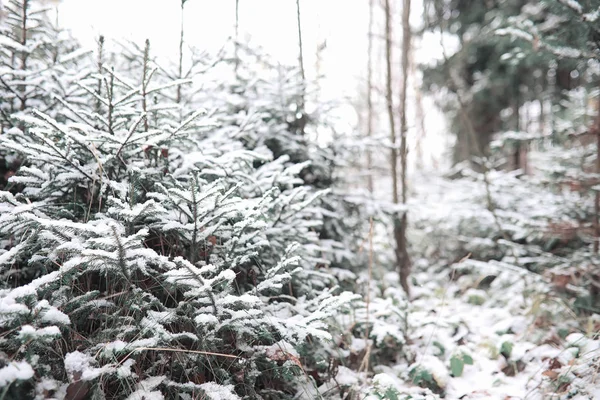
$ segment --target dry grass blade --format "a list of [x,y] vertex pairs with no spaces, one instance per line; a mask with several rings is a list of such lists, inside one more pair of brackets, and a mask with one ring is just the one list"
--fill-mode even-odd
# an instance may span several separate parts
[[176,348],[152,347],[139,347],[132,351],[132,353],[138,351],[162,351],[175,352],[188,353],[204,355],[211,356],[223,357],[227,358],[238,359],[239,357],[234,355],[221,353],[203,351],[195,350],[180,349]]

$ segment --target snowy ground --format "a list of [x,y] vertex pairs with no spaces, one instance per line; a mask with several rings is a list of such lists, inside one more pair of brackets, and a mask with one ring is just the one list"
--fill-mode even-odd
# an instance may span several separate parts
[[[414,297],[409,312],[410,342],[405,350],[413,361],[391,366],[374,366],[374,376],[365,383],[365,375],[341,366],[335,380],[320,388],[321,395],[337,385],[351,387],[363,394],[356,397],[350,393],[344,398],[379,399],[496,399],[500,400],[587,399],[600,399],[600,341],[597,336],[600,320],[594,316],[587,319],[588,331],[581,333],[574,319],[564,312],[562,305],[534,292],[535,284],[522,278],[517,281],[508,273],[501,273],[487,289],[474,289],[481,277],[474,274],[463,276],[450,283],[449,270],[438,273],[432,280],[431,274],[423,272],[416,274],[415,279],[423,284],[414,287]],[[397,279],[389,273],[385,280],[391,284]]]
[[[474,275],[466,275],[440,289],[434,281],[417,289],[410,320],[415,334],[412,348],[417,355],[416,362],[429,370],[440,387],[444,388],[448,399],[529,399],[566,398],[570,394],[579,399],[600,399],[600,377],[596,377],[593,359],[597,362],[600,355],[600,341],[590,339],[577,331],[576,327],[560,321],[562,312],[560,304],[548,304],[549,299],[527,288],[527,278],[519,279],[515,282],[510,273],[501,273],[488,289],[474,289],[481,277]],[[473,359],[472,365],[465,365],[461,376],[452,377],[451,358],[461,354],[467,354]],[[427,279],[427,274],[421,274],[418,279]],[[550,320],[550,315],[558,316],[557,320]],[[594,336],[595,328],[586,336]]]
[[[359,399],[496,399],[500,400],[585,399],[600,399],[600,317],[596,315],[576,316],[562,296],[541,276],[502,262],[484,262],[472,260],[468,257],[453,264],[437,261],[428,256],[415,261],[412,300],[408,310],[409,326],[406,344],[402,350],[407,356],[395,366],[373,366],[373,378],[341,366],[335,380],[320,388],[320,394],[336,386],[348,387],[346,398],[353,399],[356,392]],[[455,228],[450,221],[473,217],[473,211],[465,200],[479,189],[474,186],[456,187],[456,182],[443,182],[437,178],[421,181],[411,202],[419,212],[435,214],[435,218],[427,219],[438,228],[451,231]],[[370,297],[376,298],[387,287],[399,287],[396,274],[389,272],[382,278],[379,274]],[[414,237],[421,238],[436,230],[429,232],[417,232]]]

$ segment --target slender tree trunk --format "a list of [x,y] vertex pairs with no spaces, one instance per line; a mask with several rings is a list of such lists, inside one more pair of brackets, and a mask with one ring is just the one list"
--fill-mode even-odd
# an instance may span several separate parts
[[144,131],[148,133],[149,127],[149,122],[147,102],[147,87],[149,80],[149,72],[150,52],[150,42],[147,38],[145,42],[143,65],[142,86],[142,109],[145,115],[144,120]]
[[544,105],[546,97],[546,92],[545,87],[547,87],[547,77],[540,73],[539,82],[536,86],[537,101],[538,99],[540,109],[538,121],[538,133],[544,135],[545,131],[545,126],[546,122],[545,115],[545,107]]
[[114,67],[111,67],[110,77],[108,82],[106,82],[106,89],[108,101],[108,110],[107,121],[108,129],[111,135],[114,135],[114,131],[113,127],[114,125],[113,117],[114,109],[114,78],[115,72]]
[[[386,42],[386,99],[390,130],[391,151],[390,156],[390,163],[392,179],[392,199],[394,204],[399,204],[400,200],[398,186],[398,155],[396,135],[395,121],[393,109],[392,86],[392,69],[391,65],[392,55],[392,42],[391,15],[390,0],[385,0],[385,24],[386,30],[385,34]],[[410,291],[408,284],[408,276],[406,267],[408,259],[406,256],[406,246],[405,231],[406,213],[401,217],[394,215],[394,238],[396,242],[396,253],[397,265],[400,276],[400,284],[409,297]],[[406,194],[403,193],[403,199]]]
[[542,97],[539,101],[540,108],[540,112],[538,121],[539,125],[539,129],[538,129],[540,134],[544,135],[546,130],[545,127],[546,123],[545,114],[545,109],[544,104],[545,98],[543,93],[542,92]]
[[390,0],[385,0],[385,17],[386,67],[386,78],[385,95],[388,114],[390,133],[391,150],[390,151],[390,164],[392,180],[392,199],[395,204],[399,204],[398,178],[398,172],[397,168],[398,152],[396,146],[396,136],[395,119],[393,109],[392,84],[392,69],[391,65],[392,55],[392,31],[391,27],[392,23],[391,18]]
[[[594,237],[593,250],[594,254],[598,254],[600,245],[600,191],[596,190],[595,194],[594,209],[593,225],[594,229]],[[596,174],[600,174],[600,99],[599,97],[597,106],[598,110],[598,113],[594,123],[593,130],[596,136],[597,146],[596,169]]]
[[400,154],[402,170],[401,171],[402,199],[402,203],[405,204],[407,200],[407,185],[406,180],[407,158],[407,133],[408,129],[407,120],[406,102],[408,85],[408,77],[410,69],[409,62],[410,64],[409,56],[411,48],[411,33],[409,20],[411,5],[411,0],[404,0],[403,3],[402,24],[403,28],[402,53],[401,63],[402,67],[402,79],[400,91],[400,129],[401,137]]
[[300,0],[296,0],[297,21],[298,39],[299,53],[298,58],[301,75],[303,82],[305,79],[305,73],[303,55],[303,45],[302,36],[301,19],[301,15]]
[[[594,197],[594,213],[592,222],[594,231],[593,236],[593,254],[598,255],[600,244],[600,191],[596,190]],[[588,289],[593,306],[597,304],[600,293],[600,274],[597,270],[597,266],[591,263],[588,271],[590,282]],[[600,175],[600,95],[597,100],[597,115],[590,130],[596,137],[596,160],[595,171],[597,175]]]
[[[21,79],[25,80],[26,76],[25,71],[27,71],[27,63],[29,54],[25,49],[27,42],[28,30],[27,25],[29,14],[28,15],[29,7],[29,0],[23,0],[22,7],[22,20],[20,44],[22,45],[23,49],[20,53],[20,61],[21,63],[20,68],[23,73]],[[24,83],[20,85],[20,111],[25,111],[27,106],[27,85]],[[20,130],[24,132],[26,128],[24,122],[19,122],[18,126]]]
[[[522,145],[518,140],[515,144],[515,147],[513,155],[513,169],[518,170],[521,166],[521,157]],[[513,108],[515,117],[515,128],[516,126],[515,132],[520,132],[520,125],[519,120],[520,116],[518,100]]]
[[[514,101],[513,109],[513,113],[515,132],[521,132],[521,124],[520,117],[521,119],[520,108],[520,91],[519,86],[517,82],[515,82],[515,91],[516,95]],[[516,170],[522,168],[522,158],[523,144],[518,141],[515,143],[515,147],[513,157],[513,169]]]
[[[20,44],[25,48],[27,44],[27,39],[28,31],[27,27],[28,17],[29,0],[23,0],[22,7],[22,18],[21,35],[21,39]],[[23,111],[26,109],[27,97],[27,89],[24,83],[21,87],[21,101],[20,110]],[[21,52],[21,71],[27,71],[27,63],[28,55],[27,51],[23,50]],[[20,78],[25,80],[25,75]],[[24,130],[24,127],[20,129]]]
[[[417,170],[421,170],[424,166],[422,146],[422,143],[426,136],[425,119],[425,114],[423,106],[423,99],[421,89],[416,79],[413,79],[413,89],[415,93],[415,98],[416,116],[418,129],[418,133],[416,141],[416,166]],[[413,76],[416,76],[416,64],[413,60],[414,54],[414,50],[411,45],[409,57],[410,70]]]
[[[410,18],[411,0],[403,0],[402,26],[403,28],[402,53],[402,84],[400,90],[400,130],[401,138],[400,148],[401,170],[402,204],[406,206],[407,198],[407,130],[406,101],[409,70],[409,57],[411,46],[411,33],[409,17]],[[408,254],[406,232],[408,220],[406,210],[402,215],[399,225],[395,225],[395,232],[397,247],[397,255],[399,267],[400,282],[407,295],[410,296],[410,290],[408,280],[411,269],[411,262]]]
[[235,41],[234,45],[235,71],[236,77],[237,75],[239,64],[239,57],[238,53],[239,49],[239,0],[235,0]]
[[[372,96],[373,86],[373,58],[372,54],[373,50],[373,36],[374,14],[374,0],[369,0],[369,17],[368,40],[367,80],[367,135],[369,139],[372,137],[374,120]],[[373,194],[372,155],[372,151],[368,145],[366,154],[367,162],[367,187],[369,192]]]
[[105,39],[103,35],[100,35],[98,41],[98,49],[97,66],[97,70],[99,78],[98,78],[96,91],[97,97],[95,108],[96,115],[101,115],[102,107],[102,101],[100,100],[102,92],[102,85],[103,81],[101,77],[103,73],[104,49],[104,43]]
[[[178,71],[178,79],[183,79],[183,59],[184,37],[184,7],[187,0],[181,0],[180,23],[180,33],[179,48]],[[182,98],[182,85],[177,85],[176,100],[176,104],[180,105]],[[180,120],[184,119],[182,115],[180,115]]]
[[299,50],[298,57],[300,72],[301,73],[302,87],[298,107],[298,112],[300,115],[298,122],[299,134],[304,135],[306,123],[305,108],[305,88],[306,80],[304,64],[303,53],[302,29],[301,26],[301,15],[300,0],[296,0],[297,21],[298,39],[298,44]]

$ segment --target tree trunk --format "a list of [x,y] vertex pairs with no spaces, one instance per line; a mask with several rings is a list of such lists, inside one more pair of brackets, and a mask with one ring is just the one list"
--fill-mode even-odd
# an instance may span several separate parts
[[[400,128],[401,140],[400,147],[401,169],[402,205],[406,205],[407,199],[407,129],[406,104],[408,77],[409,71],[409,57],[411,45],[411,33],[409,17],[410,18],[411,0],[403,0],[402,26],[403,28],[402,53],[402,84],[400,90]],[[397,255],[400,279],[401,284],[407,295],[410,296],[410,290],[408,280],[411,268],[411,262],[408,254],[406,232],[408,220],[406,210],[402,215],[400,226],[395,226],[395,232],[397,248]]]
[[[183,58],[184,36],[184,7],[187,0],[181,0],[180,25],[179,55],[178,66],[178,79],[183,79]],[[182,98],[182,85],[177,85],[176,100],[176,104],[180,105]],[[180,114],[180,123],[183,118]]]
[[[103,82],[102,77],[103,72],[104,50],[104,42],[105,40],[103,35],[100,35],[98,41],[97,71],[99,77],[97,81],[97,85],[96,92],[97,98],[95,106],[95,111],[97,115],[102,115],[102,103],[101,99],[102,91],[102,86]],[[96,129],[99,129],[99,126],[96,126]]]
[[[594,237],[593,250],[594,254],[598,254],[599,249],[600,245],[600,191],[596,190],[595,194],[594,209],[593,225],[594,229]],[[593,131],[596,137],[597,145],[596,168],[596,174],[600,174],[600,98],[597,105],[598,113],[593,126]]]
[[303,54],[302,30],[301,25],[301,17],[300,0],[296,0],[297,21],[298,39],[299,52],[298,59],[302,82],[302,87],[298,106],[297,115],[300,114],[299,118],[297,117],[298,120],[299,134],[304,135],[306,123],[305,108],[305,87],[306,81],[304,65]]
[[[425,114],[423,106],[423,99],[421,89],[416,79],[413,79],[413,89],[415,93],[416,118],[417,120],[418,133],[416,141],[416,169],[421,170],[424,166],[422,147],[423,143],[422,143],[426,136],[425,119]],[[409,57],[410,70],[414,77],[416,75],[416,63],[413,62],[414,52],[412,46],[411,47]]]
[[[392,178],[393,204],[399,204],[400,200],[398,186],[398,155],[392,94],[392,69],[391,65],[392,55],[392,27],[390,0],[385,0],[385,28],[386,50],[386,99],[390,130],[391,151],[390,156],[390,165]],[[399,272],[401,285],[408,297],[410,294],[410,289],[408,283],[409,262],[406,250],[406,232],[405,228],[407,219],[405,212],[401,217],[395,213],[394,218],[393,226],[394,230],[394,237],[396,244],[396,251],[397,267]],[[406,124],[405,115],[401,115],[401,129],[406,129]],[[401,152],[406,150],[406,144],[405,139],[401,141],[400,148]],[[402,87],[401,102],[405,104],[402,99],[406,94],[404,87]],[[402,56],[404,60],[405,45],[403,43],[403,52]],[[403,200],[405,200],[406,195],[404,191],[402,195]],[[405,75],[403,67],[403,82]],[[402,173],[404,183],[405,174]],[[401,104],[401,111],[404,106]],[[405,156],[402,161],[405,162]]]
[[392,32],[391,27],[392,23],[391,19],[390,0],[385,0],[385,31],[386,53],[386,82],[385,93],[389,122],[391,147],[390,154],[390,164],[392,179],[392,201],[397,205],[399,201],[397,172],[397,165],[398,153],[396,147],[396,140],[395,121],[393,109],[392,86],[392,70],[391,66],[392,54]]
[[[22,4],[22,18],[21,35],[21,39],[20,44],[25,48],[27,44],[27,39],[28,31],[27,24],[29,15],[28,12],[29,4],[29,0],[24,0]],[[26,85],[21,85],[21,101],[20,110],[23,111],[26,109],[27,97],[27,89]],[[21,71],[27,71],[27,65],[28,53],[24,49],[21,53]],[[23,126],[20,130],[24,130]]]
[[150,71],[149,66],[150,58],[149,60],[150,52],[150,40],[146,39],[145,43],[143,63],[142,86],[142,109],[145,115],[144,120],[144,131],[148,133],[149,127],[149,120],[147,102],[147,96],[148,98],[147,90],[147,86],[149,82],[149,77]]
[[[596,190],[594,197],[594,213],[592,222],[594,231],[593,236],[593,254],[598,255],[600,244],[600,191]],[[589,293],[594,306],[597,304],[600,293],[600,272],[599,274],[595,265],[591,263],[588,272],[590,281],[589,288]],[[590,131],[592,133],[596,136],[597,153],[596,158],[595,172],[600,175],[600,95],[597,102],[597,115]]]
[[239,46],[239,0],[235,0],[235,41],[234,45],[235,71],[237,77],[237,75],[239,64],[239,58],[238,54]]
[[299,52],[298,56],[299,66],[301,74],[302,80],[305,81],[305,75],[303,55],[303,43],[302,38],[301,17],[300,0],[296,0],[297,21],[298,39]]
[[[369,0],[369,17],[368,40],[367,78],[367,135],[369,139],[372,137],[373,131],[373,117],[374,119],[373,110],[372,96],[373,84],[373,58],[372,54],[373,48],[373,35],[374,13],[374,0]],[[369,145],[366,152],[367,164],[367,188],[370,193],[373,193],[372,157],[372,153]]]
[[[518,170],[521,166],[521,161],[522,153],[521,155],[522,148],[522,144],[517,140],[514,145],[515,146],[513,156],[513,170]],[[515,132],[520,132],[520,115],[518,99],[513,107],[514,116],[515,120]]]
[[[513,107],[513,116],[514,120],[515,132],[519,132],[522,130],[521,115],[520,108],[521,110],[521,95],[519,86],[518,82],[515,82],[515,92],[516,94]],[[513,164],[514,170],[522,169],[525,173],[525,164],[523,160],[526,156],[525,150],[526,144],[519,141],[515,142],[515,147],[513,157]]]

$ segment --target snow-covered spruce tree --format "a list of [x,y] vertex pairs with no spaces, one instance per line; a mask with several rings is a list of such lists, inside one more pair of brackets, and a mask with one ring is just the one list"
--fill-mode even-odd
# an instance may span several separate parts
[[[363,248],[368,231],[368,217],[359,211],[363,204],[351,199],[341,184],[345,160],[351,154],[336,140],[331,147],[325,148],[316,145],[294,130],[295,109],[299,94],[298,75],[291,70],[275,64],[259,50],[240,47],[237,54],[245,60],[236,68],[227,48],[221,55],[222,59],[204,63],[205,79],[193,79],[199,89],[183,88],[180,93],[190,93],[202,104],[216,105],[210,112],[214,129],[199,136],[212,146],[202,145],[203,160],[193,160],[194,164],[207,172],[207,177],[237,174],[245,168],[235,162],[249,163],[248,150],[261,156],[251,162],[257,170],[257,177],[245,177],[244,191],[250,196],[267,192],[274,182],[283,195],[269,211],[274,215],[275,223],[266,230],[270,246],[261,252],[261,256],[275,261],[286,248],[285,242],[298,241],[302,245],[296,249],[303,269],[296,272],[296,279],[282,289],[287,296],[313,298],[316,291],[322,291],[336,283],[335,276],[346,289],[362,292],[365,284],[353,274],[366,269],[367,255]],[[316,341],[308,341],[299,350],[304,369],[319,383],[329,380],[337,362],[344,364],[353,363],[358,369],[356,349],[339,352],[337,346],[347,347],[357,335],[361,340],[369,331],[378,348],[369,352],[374,361],[386,352],[385,358],[401,356],[400,349],[404,342],[403,331],[405,313],[403,299],[396,299],[393,306],[383,299],[381,307],[372,305],[371,313],[380,317],[364,318],[365,304],[357,305],[359,314],[351,321],[337,321],[339,327],[353,325],[353,329],[326,349]],[[250,281],[251,286],[262,279],[263,269],[252,262],[245,267],[236,269],[238,276],[237,283]],[[306,132],[316,129],[325,130],[330,123],[320,107],[307,117]],[[213,157],[224,158],[218,149],[231,147],[233,142],[236,150],[227,155],[231,166],[221,171],[214,169]],[[285,185],[277,176],[289,170],[300,176]],[[319,193],[318,189],[332,184],[327,182],[338,182],[326,193]],[[300,302],[291,312],[303,312],[304,303]],[[377,331],[365,329],[366,324],[377,324]],[[228,80],[211,79],[213,72],[215,76],[227,76]],[[266,163],[274,154],[278,154],[274,163]],[[187,96],[181,101],[194,104]],[[184,162],[188,167],[193,162]]]
[[[322,219],[322,227],[315,224],[314,229],[319,238],[318,246],[310,245],[321,254],[315,261],[322,269],[317,278],[329,280],[332,273],[341,285],[350,290],[366,294],[369,264],[369,220],[372,216],[377,224],[388,225],[390,216],[395,212],[393,205],[374,201],[347,184],[352,162],[364,147],[354,136],[342,136],[336,132],[336,119],[327,111],[335,110],[336,104],[309,104],[311,111],[302,116],[296,112],[303,87],[297,83],[299,72],[276,65],[261,53],[240,47],[238,53],[244,61],[231,76],[237,84],[231,86],[236,106],[234,112],[241,119],[234,124],[244,129],[250,119],[247,115],[254,110],[260,111],[263,134],[245,139],[243,143],[258,150],[262,143],[274,154],[282,154],[294,161],[311,162],[299,171],[306,187],[329,187],[329,194],[320,197],[314,207],[305,211],[318,213],[312,217],[313,222]],[[387,285],[374,285],[370,298],[371,303],[368,317],[366,303],[355,304],[355,317],[350,324],[340,321],[340,326],[347,326],[336,345],[341,347],[343,351],[331,348],[324,352],[318,348],[304,348],[305,354],[314,355],[315,364],[340,363],[356,370],[404,357],[402,347],[405,341],[406,311],[405,297]],[[385,257],[390,252],[378,243],[374,251],[377,265],[393,265]],[[330,144],[321,147],[307,139],[310,134],[330,137]],[[323,384],[324,390],[331,393],[330,371],[321,367],[316,370],[328,377]],[[304,136],[297,130],[298,118],[304,118]],[[308,99],[312,99],[311,84],[304,92]],[[369,338],[374,345],[367,350],[365,337]],[[248,66],[262,65],[262,71]],[[362,343],[366,346],[353,346],[352,343]],[[379,267],[376,277],[382,279]]]
[[[94,100],[73,104],[62,98],[63,110],[55,117],[36,110],[33,116],[15,116],[28,130],[11,130],[1,137],[2,145],[27,160],[10,182],[24,186],[20,193],[1,192],[0,232],[4,249],[0,254],[4,287],[0,293],[1,309],[3,391],[10,397],[74,396],[116,398],[151,396],[208,395],[283,398],[312,383],[293,347],[331,337],[325,322],[356,297],[349,294],[334,296],[334,278],[314,269],[320,257],[316,231],[321,217],[313,205],[321,194],[313,191],[297,175],[308,165],[291,163],[286,155],[273,160],[271,153],[247,149],[244,142],[226,134],[228,123],[197,111],[176,126],[169,117],[152,118],[152,111],[169,107],[160,94],[174,83],[161,81],[151,61],[147,44],[135,75],[124,76],[98,58],[97,71],[77,84]],[[32,271],[26,278],[6,279],[27,270]],[[150,93],[156,100],[152,110],[147,104]],[[195,129],[203,118],[205,129],[199,133]]]
[[[29,114],[33,108],[39,109],[51,115],[56,116],[60,106],[55,97],[70,98],[74,103],[80,90],[73,82],[81,75],[82,71],[72,67],[85,56],[86,52],[81,50],[76,42],[68,33],[52,23],[45,5],[33,0],[11,0],[4,3],[3,13],[4,17],[0,23],[0,95],[3,99],[0,109],[0,134],[14,128],[26,129],[26,126],[16,120],[16,116]],[[12,154],[7,153],[5,149],[0,149],[0,189],[5,187],[8,179],[21,161]]]
[[[296,251],[304,268],[298,271],[295,280],[284,291],[286,295],[313,297],[315,293],[335,285],[336,279],[332,277],[330,267],[340,272],[356,263],[356,257],[343,247],[362,233],[351,229],[341,233],[339,226],[344,225],[347,215],[339,209],[341,196],[318,190],[331,186],[331,172],[337,160],[331,150],[315,145],[295,129],[300,86],[295,70],[275,63],[259,49],[255,50],[240,45],[237,54],[245,60],[236,68],[234,50],[230,43],[214,59],[198,57],[192,50],[189,70],[181,75],[187,78],[195,75],[189,71],[204,71],[200,80],[197,75],[192,84],[169,91],[170,99],[181,105],[181,115],[189,115],[194,104],[212,105],[209,122],[197,126],[195,137],[202,140],[201,151],[204,156],[203,160],[194,159],[184,163],[186,169],[193,165],[206,171],[206,176],[214,178],[228,174],[240,174],[246,167],[237,163],[252,163],[258,174],[256,178],[246,176],[242,190],[248,191],[247,196],[254,196],[268,190],[274,183],[282,192],[281,197],[270,210],[276,221],[268,230],[269,247],[261,252],[261,256],[275,262],[285,250],[289,241],[298,241],[301,245]],[[301,352],[305,369],[320,381],[319,372],[330,374],[326,369],[330,357],[338,357],[333,349],[321,353],[318,342],[310,342],[316,345]],[[249,262],[249,268],[239,268],[237,282],[252,281],[251,285],[262,278],[263,270]],[[228,169],[215,170],[213,157],[224,159],[222,152],[223,148],[236,149],[228,154]],[[307,129],[323,129],[327,122],[314,113],[308,117]],[[288,171],[299,176],[288,184],[283,184],[277,176]],[[169,68],[161,68],[168,76],[177,77],[179,72],[170,72]],[[248,157],[248,150],[261,156],[257,158]],[[357,290],[356,280],[346,287]],[[347,278],[349,273],[335,274]],[[357,248],[358,239],[352,245]],[[267,161],[276,158],[273,164]],[[317,364],[322,366],[312,371]],[[213,128],[207,130],[207,123]]]

